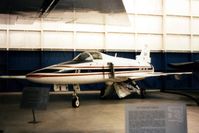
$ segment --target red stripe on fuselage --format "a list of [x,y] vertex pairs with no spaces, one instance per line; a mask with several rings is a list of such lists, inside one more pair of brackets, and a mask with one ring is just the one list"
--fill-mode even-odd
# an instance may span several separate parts
[[[31,74],[26,76],[26,77],[35,78],[51,77],[63,77],[68,76],[66,77],[71,76],[82,76],[97,75],[102,75],[107,74],[107,75],[111,73],[109,72],[100,72],[96,73],[85,73],[87,74],[83,73],[78,73],[64,74],[53,74],[47,75],[46,73],[44,74]],[[115,72],[115,74],[125,74],[134,73],[149,72],[154,72],[150,70],[148,71],[144,70],[146,71],[135,71],[137,72],[129,71],[119,72]]]

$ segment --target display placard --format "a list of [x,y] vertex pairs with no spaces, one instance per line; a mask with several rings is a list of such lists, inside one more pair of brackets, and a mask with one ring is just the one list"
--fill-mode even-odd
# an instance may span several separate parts
[[187,125],[186,108],[185,104],[171,104],[151,105],[132,105],[128,104],[130,105],[126,105],[126,133],[187,133]]
[[45,110],[47,108],[47,104],[49,99],[49,88],[33,87],[26,87],[25,89],[24,87],[22,98],[21,104],[21,108],[30,109]]

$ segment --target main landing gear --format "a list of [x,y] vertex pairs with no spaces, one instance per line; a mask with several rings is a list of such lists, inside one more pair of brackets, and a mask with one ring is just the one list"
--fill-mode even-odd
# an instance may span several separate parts
[[145,89],[141,88],[137,85],[135,81],[132,81],[131,84],[136,90],[137,94],[139,94],[142,99],[145,98],[146,93]]
[[74,89],[73,93],[72,102],[72,107],[77,108],[80,106],[80,101],[78,95],[77,97],[77,92],[81,90],[80,89],[79,85],[73,85],[73,91]]

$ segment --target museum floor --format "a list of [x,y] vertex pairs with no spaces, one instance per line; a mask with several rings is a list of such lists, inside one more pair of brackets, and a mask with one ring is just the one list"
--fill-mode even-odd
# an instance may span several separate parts
[[111,100],[99,100],[99,92],[95,92],[87,94],[89,93],[80,94],[81,104],[79,108],[75,109],[71,107],[71,94],[51,94],[50,99],[47,110],[43,111],[36,111],[36,116],[37,120],[42,122],[35,124],[30,124],[27,122],[32,120],[32,114],[31,110],[19,109],[21,94],[0,94],[0,133],[125,133],[125,104],[139,105],[140,104],[147,104],[178,103],[186,103],[187,107],[188,133],[199,133],[199,107],[192,101],[186,97],[173,94],[162,93],[158,92],[152,92],[148,93],[146,99],[141,99],[137,96],[131,96],[125,99],[119,100],[109,99]]

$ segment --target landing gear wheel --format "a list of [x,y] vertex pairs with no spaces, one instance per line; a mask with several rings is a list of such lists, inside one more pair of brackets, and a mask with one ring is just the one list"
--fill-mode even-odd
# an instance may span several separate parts
[[140,95],[143,100],[145,97],[145,93],[146,95],[145,89],[141,89],[140,91]]
[[80,104],[79,97],[75,96],[77,97],[73,97],[72,102],[72,107],[77,108],[81,105]]
[[105,89],[103,87],[100,92],[100,98],[103,99],[104,99]]

